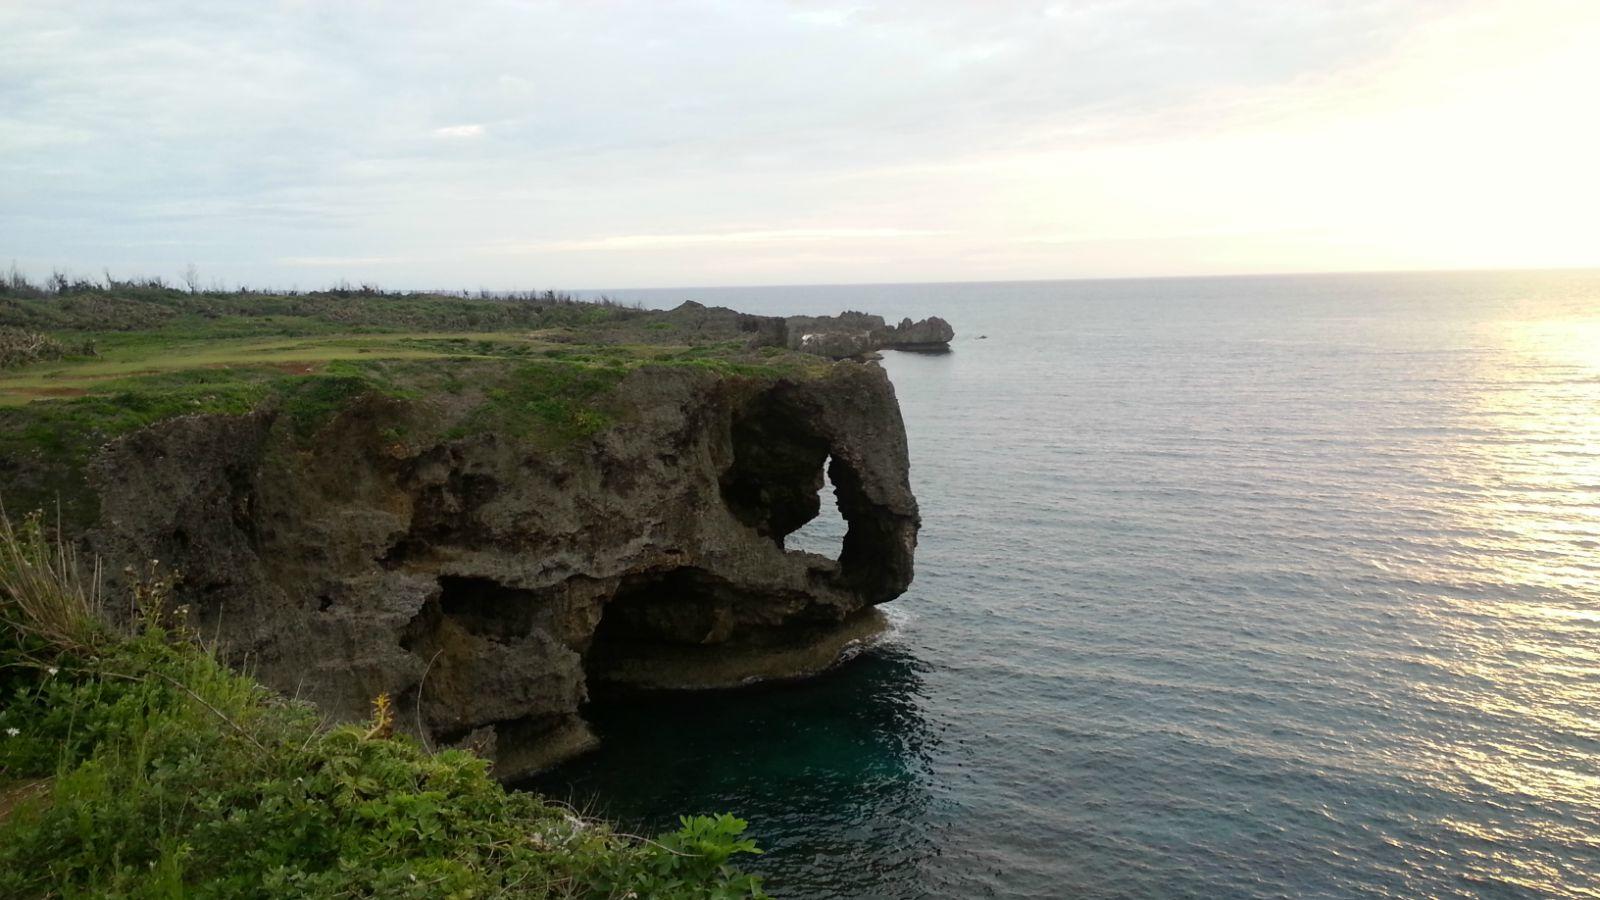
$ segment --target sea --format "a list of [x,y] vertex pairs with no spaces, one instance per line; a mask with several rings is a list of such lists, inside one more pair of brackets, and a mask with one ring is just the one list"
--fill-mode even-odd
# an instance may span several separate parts
[[[831,672],[807,681],[723,692],[651,695],[589,708],[603,748],[542,777],[536,787],[642,835],[675,828],[679,813],[734,813],[766,852],[743,859],[775,896],[795,898],[1348,897],[1600,897],[1600,270],[696,289],[609,292],[620,300],[667,308],[687,299],[763,314],[878,313],[891,320],[941,315],[958,331],[949,354],[885,353],[909,434],[911,477],[923,519],[912,588],[884,608],[893,627],[881,641]],[[791,539],[796,546],[836,553],[843,526],[826,488],[824,514]]]

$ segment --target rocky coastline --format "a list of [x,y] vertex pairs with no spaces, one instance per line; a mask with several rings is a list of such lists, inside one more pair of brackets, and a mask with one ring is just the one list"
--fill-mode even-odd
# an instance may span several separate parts
[[[653,339],[679,347],[676,364],[605,364],[606,387],[572,421],[601,423],[553,444],[548,430],[504,428],[482,414],[529,375],[498,360],[466,357],[415,364],[415,372],[450,374],[446,389],[418,375],[406,389],[347,390],[310,426],[270,400],[242,412],[178,414],[119,435],[93,450],[82,472],[94,509],[80,541],[114,573],[156,564],[182,573],[175,595],[194,627],[262,681],[341,720],[360,720],[380,694],[393,698],[399,725],[433,746],[468,745],[493,759],[500,778],[524,776],[594,745],[581,709],[596,690],[715,688],[819,672],[882,626],[873,608],[900,595],[911,584],[919,514],[909,483],[905,432],[891,382],[871,357],[878,349],[947,346],[952,331],[939,319],[888,327],[875,315],[779,319],[687,304],[672,311],[609,316],[600,325],[566,329],[551,340],[599,354]],[[825,469],[849,529],[837,560],[785,548],[785,538],[818,514]],[[764,365],[680,363],[711,345]],[[14,484],[29,474],[13,462],[2,473]]]

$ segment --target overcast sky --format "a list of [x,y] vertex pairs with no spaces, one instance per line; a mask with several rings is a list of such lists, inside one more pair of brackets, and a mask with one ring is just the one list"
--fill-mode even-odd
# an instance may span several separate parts
[[192,262],[206,281],[312,287],[347,278],[398,287],[608,287],[1011,279],[1367,269],[1600,265],[1600,3],[1593,0],[1143,0],[819,2],[510,2],[99,2],[0,0],[0,266],[12,258],[24,271],[178,275]]

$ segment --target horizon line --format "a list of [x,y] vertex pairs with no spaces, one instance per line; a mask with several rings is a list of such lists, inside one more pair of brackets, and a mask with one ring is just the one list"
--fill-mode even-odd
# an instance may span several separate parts
[[[1219,280],[1299,277],[1307,278],[1397,275],[1560,273],[1600,272],[1600,264],[1455,268],[1444,267],[1430,268],[1320,270],[1150,275],[1082,276],[1035,278],[963,279],[916,281],[801,282],[745,283],[716,285],[698,284],[610,287],[517,287],[460,289],[439,287],[386,287],[375,279],[352,279],[343,276],[327,281],[322,287],[302,288],[297,281],[287,286],[252,287],[244,282],[238,282],[220,292],[240,292],[245,290],[265,294],[281,291],[307,293],[368,286],[383,292],[467,296],[477,293],[500,294],[551,290],[568,293],[603,296],[611,292],[708,291],[821,288],[1044,284],[1053,283],[1097,283],[1131,281]],[[133,275],[126,280],[153,279],[169,280],[160,275]],[[52,267],[52,272],[76,277],[71,269]],[[101,273],[110,278],[110,267],[101,267]],[[22,274],[12,262],[10,272]],[[214,287],[200,292],[214,292]]]
[[[1483,274],[1600,272],[1600,263],[1582,265],[1457,268],[1350,269],[1346,270],[1297,270],[1256,272],[1156,275],[1078,276],[1051,278],[967,279],[918,281],[898,281],[763,283],[715,285],[698,284],[593,288],[562,288],[574,292],[601,294],[608,292],[716,290],[787,288],[885,287],[902,286],[942,286],[988,284],[1091,283],[1125,281],[1213,280],[1290,277],[1323,277],[1380,275]],[[506,291],[527,290],[523,288],[511,288]]]

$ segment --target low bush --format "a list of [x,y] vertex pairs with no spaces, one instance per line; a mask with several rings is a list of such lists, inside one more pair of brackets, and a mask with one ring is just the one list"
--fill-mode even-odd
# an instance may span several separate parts
[[57,340],[47,335],[18,328],[0,327],[0,369],[12,368],[38,362],[59,359],[66,353],[64,346]]

